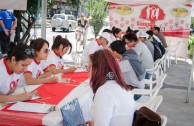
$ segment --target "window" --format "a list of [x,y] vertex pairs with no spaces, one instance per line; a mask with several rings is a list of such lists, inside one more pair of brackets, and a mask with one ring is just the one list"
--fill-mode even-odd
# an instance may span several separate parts
[[70,16],[68,16],[68,20],[72,20],[72,17]]
[[72,17],[73,18],[71,19],[76,21],[76,19],[73,15]]
[[54,14],[53,19],[57,19],[57,15],[55,15]]
[[65,16],[63,15],[58,15],[58,18],[65,19]]

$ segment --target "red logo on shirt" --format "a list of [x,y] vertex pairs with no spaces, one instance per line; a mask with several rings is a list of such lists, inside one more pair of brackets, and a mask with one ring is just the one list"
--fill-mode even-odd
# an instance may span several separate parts
[[10,90],[11,90],[17,86],[17,82],[13,81],[10,83]]
[[36,76],[37,79],[41,74],[41,71],[39,70],[38,69]]
[[58,67],[59,69],[63,69],[64,68],[63,64],[59,61],[58,63]]

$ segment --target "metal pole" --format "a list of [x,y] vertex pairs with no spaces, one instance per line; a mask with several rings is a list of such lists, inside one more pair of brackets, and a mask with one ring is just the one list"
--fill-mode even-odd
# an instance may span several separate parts
[[46,23],[47,9],[47,0],[42,0],[42,9],[41,13],[42,17],[41,28],[41,37],[44,39],[46,39]]
[[188,87],[186,99],[186,103],[189,103],[190,97],[191,86],[193,85],[193,79],[194,81],[193,77],[194,78],[193,74],[194,66],[194,53],[193,51],[193,56],[192,61],[191,70],[190,79]]

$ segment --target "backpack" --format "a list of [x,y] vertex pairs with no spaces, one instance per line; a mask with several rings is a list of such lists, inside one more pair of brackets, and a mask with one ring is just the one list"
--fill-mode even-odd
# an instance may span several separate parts
[[160,49],[163,56],[165,53],[165,49],[161,43],[158,43]]
[[154,58],[153,56],[154,60],[155,61],[160,58],[162,58],[162,53],[160,49],[160,45],[159,47],[160,43],[153,37],[153,39],[152,43],[154,47]]
[[158,114],[146,107],[141,107],[140,109],[135,111],[134,116],[133,122],[132,126],[161,126],[161,118]]

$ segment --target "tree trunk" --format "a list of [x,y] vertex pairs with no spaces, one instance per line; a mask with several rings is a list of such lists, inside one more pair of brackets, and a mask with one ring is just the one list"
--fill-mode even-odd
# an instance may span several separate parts
[[28,26],[26,31],[22,38],[21,38],[20,42],[22,42],[26,44],[27,44],[28,41],[30,37],[30,31],[35,22],[35,20],[32,20],[32,22],[28,22]]
[[14,41],[14,43],[19,43],[20,39],[20,34],[21,30],[20,32],[21,28],[21,11],[14,11],[14,15],[16,16],[17,20],[17,24],[15,36]]

